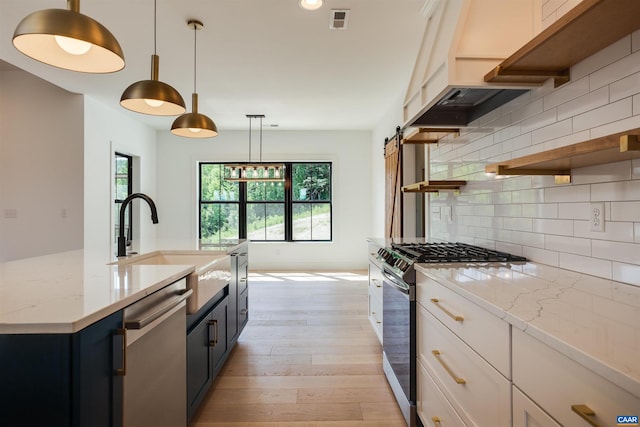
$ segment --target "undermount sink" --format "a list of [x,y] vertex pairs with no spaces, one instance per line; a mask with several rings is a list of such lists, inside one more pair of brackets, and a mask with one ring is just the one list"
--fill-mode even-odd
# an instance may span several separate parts
[[231,257],[224,251],[155,251],[146,254],[138,255],[118,260],[111,264],[118,265],[191,265],[195,267],[195,271],[187,276],[187,289],[192,289],[194,293],[187,299],[187,314],[197,313],[208,301],[228,284],[231,278]]

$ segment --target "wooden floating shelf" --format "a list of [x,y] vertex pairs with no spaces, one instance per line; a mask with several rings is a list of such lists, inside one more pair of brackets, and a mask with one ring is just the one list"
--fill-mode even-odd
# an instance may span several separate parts
[[446,191],[452,191],[459,190],[461,186],[466,185],[466,181],[462,180],[455,180],[435,181],[424,181],[413,184],[407,185],[402,187],[402,192],[417,193],[433,192]]
[[570,80],[569,71],[570,67],[640,28],[640,0],[584,0],[539,34],[495,68],[483,77],[486,82],[524,84],[541,84],[549,78],[554,78],[556,87]]
[[403,138],[401,142],[403,144],[429,144],[438,143],[443,138],[453,133],[454,137],[459,136],[459,128],[419,128],[414,131]]
[[494,173],[498,175],[570,175],[572,169],[633,159],[640,158],[640,127],[632,130],[594,139],[587,141],[539,153],[487,165],[484,170],[488,173]]

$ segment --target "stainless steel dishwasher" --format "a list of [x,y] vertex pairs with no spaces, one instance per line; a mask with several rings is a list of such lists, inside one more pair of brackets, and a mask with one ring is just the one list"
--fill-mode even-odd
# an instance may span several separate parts
[[193,290],[186,290],[186,280],[182,279],[160,290],[125,308],[124,313],[124,328],[119,332],[124,337],[123,368],[119,374],[123,376],[123,427],[183,427],[187,425],[186,398],[186,300]]

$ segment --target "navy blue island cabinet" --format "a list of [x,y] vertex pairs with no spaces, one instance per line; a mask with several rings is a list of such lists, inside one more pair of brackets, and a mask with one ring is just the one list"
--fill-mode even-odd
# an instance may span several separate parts
[[123,380],[116,371],[124,366],[122,347],[125,343],[117,331],[123,327],[123,316],[121,310],[73,334],[0,334],[0,426],[7,427],[122,427]]

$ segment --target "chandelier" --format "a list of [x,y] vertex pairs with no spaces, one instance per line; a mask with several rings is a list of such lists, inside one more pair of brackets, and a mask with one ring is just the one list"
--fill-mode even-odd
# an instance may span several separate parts
[[[282,163],[262,162],[262,120],[265,115],[246,115],[249,120],[249,149],[248,162],[229,164],[224,164],[224,179],[228,181],[245,182],[276,182],[285,180],[285,165]],[[252,162],[251,150],[252,148],[252,123],[253,119],[259,119],[260,130],[259,133],[260,141],[259,162]]]

